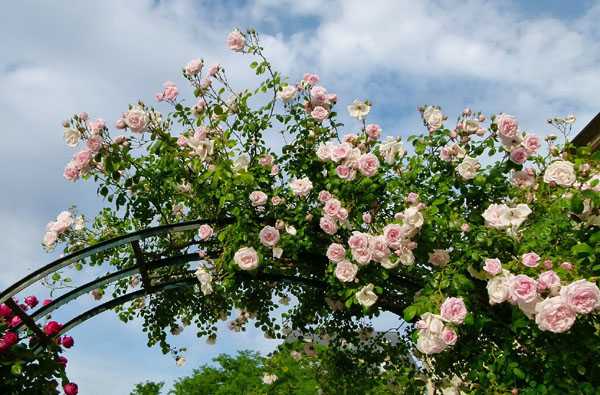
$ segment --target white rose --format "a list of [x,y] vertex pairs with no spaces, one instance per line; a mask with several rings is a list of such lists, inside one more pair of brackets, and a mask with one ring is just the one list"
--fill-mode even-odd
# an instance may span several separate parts
[[486,225],[493,228],[500,229],[510,226],[510,209],[504,204],[491,204],[483,213],[482,215],[485,220]]
[[474,179],[480,167],[479,163],[476,159],[466,156],[460,164],[456,168],[458,173],[463,179],[467,180]]
[[235,253],[234,258],[234,262],[243,270],[252,270],[258,267],[259,260],[258,255],[254,248],[250,247],[242,247]]
[[439,109],[432,106],[428,106],[423,112],[423,118],[427,125],[430,131],[434,131],[440,129],[442,125],[444,117],[442,113]]
[[371,108],[370,105],[369,105],[364,102],[358,100],[354,100],[352,104],[347,107],[348,111],[350,115],[351,116],[360,120],[362,120],[369,113]]
[[402,158],[405,154],[402,142],[388,136],[384,142],[380,144],[379,150],[381,155],[386,163],[391,165],[394,164],[397,158]]
[[428,355],[438,353],[442,351],[446,348],[446,345],[440,336],[439,336],[426,332],[427,333],[420,334],[417,341],[416,348],[421,352]]
[[75,147],[78,143],[81,137],[81,133],[77,130],[72,128],[65,128],[64,131],[64,139],[68,147]]
[[203,267],[199,267],[195,273],[196,276],[201,285],[201,290],[202,292],[205,296],[210,294],[213,292],[212,283],[213,278],[211,274],[204,268]]
[[544,182],[549,183],[553,182],[561,186],[570,186],[576,181],[576,177],[575,173],[574,166],[571,162],[559,160],[552,163],[547,167],[543,177]]
[[410,207],[403,211],[403,216],[404,222],[413,228],[419,228],[423,225],[424,221],[423,215],[421,213],[416,207]]
[[494,277],[488,281],[487,288],[489,298],[489,302],[491,305],[505,302],[508,298],[509,292],[508,283],[512,275],[507,270],[503,270],[501,274]]
[[244,153],[234,160],[232,168],[235,172],[239,172],[243,170],[247,170],[248,167],[250,163],[250,156],[246,153]]
[[369,307],[373,305],[377,301],[378,297],[373,291],[375,285],[369,284],[365,286],[358,292],[355,295],[358,301],[361,305],[365,307]]
[[528,215],[533,211],[529,208],[527,204],[518,204],[517,206],[509,210],[508,216],[510,223],[513,227],[518,227],[527,219]]
[[278,91],[278,97],[285,103],[286,103],[292,100],[295,96],[297,91],[295,86],[291,85],[288,85],[283,88],[279,93]]

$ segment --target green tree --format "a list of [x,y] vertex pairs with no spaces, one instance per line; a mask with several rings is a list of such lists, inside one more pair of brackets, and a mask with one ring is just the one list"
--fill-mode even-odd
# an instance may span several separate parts
[[150,381],[145,382],[136,384],[133,390],[129,395],[159,395],[164,385],[163,381],[158,383]]

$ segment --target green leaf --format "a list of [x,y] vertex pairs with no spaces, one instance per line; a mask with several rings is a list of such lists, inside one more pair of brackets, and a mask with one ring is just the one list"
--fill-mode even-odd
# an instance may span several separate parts
[[405,321],[410,321],[414,318],[418,311],[417,307],[413,305],[411,305],[404,309],[403,313],[403,317]]

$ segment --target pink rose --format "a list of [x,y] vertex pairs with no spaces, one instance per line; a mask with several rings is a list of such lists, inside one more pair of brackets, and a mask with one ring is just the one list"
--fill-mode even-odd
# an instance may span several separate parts
[[264,192],[260,191],[252,191],[254,192],[250,193],[249,198],[251,203],[253,207],[261,206],[265,205],[268,199],[268,197]]
[[329,192],[325,190],[323,190],[319,192],[318,198],[320,202],[326,202],[332,198],[332,194]]
[[13,316],[9,322],[9,326],[14,328],[20,325],[21,325],[22,321],[20,317],[16,315],[14,316]]
[[305,73],[303,77],[303,81],[310,85],[314,85],[318,83],[320,79],[318,75],[309,73]]
[[518,127],[518,123],[517,119],[510,115],[506,114],[501,114],[496,117],[496,125],[497,123],[499,133],[504,137],[509,138],[513,138],[517,135]]
[[199,228],[198,232],[200,239],[201,240],[205,240],[211,237],[213,237],[212,236],[214,232],[211,226],[207,224],[202,224]]
[[348,157],[352,150],[352,148],[351,144],[347,143],[342,143],[333,146],[330,152],[330,158],[335,162],[339,162],[339,161]]
[[88,126],[90,129],[92,134],[94,135],[98,135],[102,133],[102,132],[106,126],[105,121],[99,118],[94,121],[92,121],[88,122]]
[[149,120],[148,116],[144,110],[140,107],[134,107],[124,114],[123,120],[133,133],[140,133],[144,132],[147,126]]
[[308,177],[305,177],[301,179],[295,179],[290,182],[290,187],[296,196],[303,197],[307,196],[314,186]]
[[463,223],[461,226],[461,231],[465,233],[469,232],[470,230],[470,225],[467,223]]
[[342,207],[342,208],[339,209],[334,217],[341,221],[346,221],[348,217],[348,210]]
[[65,393],[65,395],[77,395],[78,393],[78,387],[76,383],[68,383],[63,386],[63,389]]
[[282,203],[284,199],[279,196],[273,196],[271,199],[271,203],[275,206],[276,206]]
[[85,149],[81,151],[74,155],[74,161],[77,168],[81,170],[86,169],[89,165],[93,157],[93,152],[89,149]]
[[354,264],[347,260],[343,260],[338,262],[335,269],[335,275],[340,281],[345,282],[350,282],[354,280],[358,271],[358,266]]
[[201,70],[203,66],[203,62],[202,59],[194,59],[187,63],[187,64],[184,69],[184,72],[188,77],[192,77],[197,75]]
[[217,74],[220,70],[221,69],[220,64],[215,64],[211,66],[210,66],[207,72],[208,77],[213,77],[217,75]]
[[517,164],[523,164],[528,158],[529,154],[528,150],[523,147],[519,147],[512,149],[510,153],[510,160]]
[[538,278],[538,290],[541,291],[547,290],[556,291],[560,287],[561,281],[558,275],[552,270],[548,270],[540,274]]
[[259,160],[259,164],[264,167],[271,167],[273,163],[273,158],[271,155],[267,154],[262,156],[261,156]]
[[324,121],[329,116],[329,112],[323,107],[321,106],[316,106],[311,112],[310,114],[314,120],[321,122]]
[[324,212],[328,215],[332,217],[336,216],[341,207],[341,203],[338,199],[332,198],[327,201],[326,202],[324,208]]
[[452,345],[456,344],[458,337],[455,331],[450,328],[445,327],[442,331],[441,336],[441,338],[446,345]]
[[444,266],[450,261],[450,257],[448,252],[446,250],[440,249],[434,249],[432,253],[429,253],[429,258],[428,262],[434,266]]
[[440,308],[440,314],[444,320],[457,324],[461,324],[463,323],[467,313],[466,307],[462,298],[448,297],[443,303]]
[[419,203],[419,196],[417,193],[413,192],[409,192],[406,197],[406,201],[410,204],[413,205],[415,205]]
[[49,321],[44,325],[43,329],[44,333],[48,336],[53,336],[59,333],[62,328],[62,325],[55,321]]
[[371,261],[372,257],[372,253],[370,249],[368,248],[359,248],[357,249],[352,249],[351,252],[353,259],[358,263],[362,265],[366,265],[367,264]]
[[242,51],[245,45],[246,40],[244,36],[237,30],[233,30],[235,31],[230,32],[228,36],[227,37],[227,44],[229,49],[233,51],[240,52]]
[[344,165],[340,165],[336,167],[336,174],[342,179],[349,181],[353,180],[356,174],[356,171],[349,166]]
[[372,254],[372,259],[378,262],[383,262],[389,256],[391,252],[387,246],[387,242],[384,236],[380,235],[381,236],[372,236],[369,240],[369,248]]
[[502,266],[500,260],[496,258],[486,258],[484,262],[483,270],[490,274],[490,275],[494,276],[502,272]]
[[322,106],[327,104],[328,102],[327,95],[327,91],[324,87],[320,86],[313,86],[310,91],[310,95],[311,103],[316,106]]
[[404,238],[405,232],[401,225],[397,224],[389,224],[384,227],[383,232],[388,244],[392,248],[396,248],[400,245]]
[[118,129],[124,129],[128,126],[127,125],[125,122],[122,118],[119,118],[115,123],[115,127]]
[[380,165],[379,161],[376,156],[371,153],[367,153],[360,156],[358,160],[358,168],[361,173],[365,176],[369,177],[375,175]]
[[581,279],[570,284],[562,288],[560,292],[560,296],[566,305],[576,312],[582,314],[590,313],[599,307],[600,307],[600,290],[596,284],[584,279]]
[[364,249],[368,248],[369,242],[369,235],[366,234],[361,232],[355,231],[354,231],[348,240],[348,243],[351,249]]
[[99,152],[102,146],[102,138],[99,136],[91,136],[87,141],[86,146],[94,153],[95,153]]
[[12,314],[12,309],[5,304],[3,303],[1,304],[0,305],[0,316],[5,318],[5,319],[9,318]]
[[509,297],[512,303],[527,303],[531,302],[536,298],[537,294],[537,282],[533,279],[526,275],[521,274],[512,277],[508,282],[508,287]]
[[234,262],[243,270],[252,270],[257,268],[259,263],[258,255],[254,248],[250,247],[241,247],[234,255]]
[[157,94],[156,97],[158,101],[174,101],[178,94],[178,90],[176,86],[173,82],[169,81],[166,81],[163,85],[164,89],[161,93]]
[[539,137],[535,135],[527,134],[522,144],[524,148],[528,151],[529,154],[533,154],[537,152],[537,150],[541,147],[541,143]]
[[207,105],[207,104],[204,98],[199,98],[196,103],[193,107],[192,109],[193,113],[197,115],[200,114],[206,109]]
[[74,344],[74,339],[70,336],[64,336],[61,340],[61,344],[66,348],[71,348]]
[[325,161],[330,159],[331,154],[332,144],[328,143],[329,144],[320,144],[318,147],[316,152],[317,156],[321,161]]
[[64,170],[63,175],[65,179],[72,182],[76,181],[79,177],[80,175],[80,171],[75,161],[70,161],[67,165]]
[[574,323],[576,318],[576,312],[571,309],[563,300],[560,296],[555,296],[544,300],[536,305],[535,310],[536,313],[535,320],[540,330],[549,331],[556,333],[562,333],[568,331]]
[[332,243],[328,248],[326,254],[327,258],[331,261],[336,262],[336,263],[342,261],[345,257],[346,251],[344,247],[340,244],[336,243]]
[[274,247],[277,243],[279,241],[280,237],[279,231],[275,228],[271,226],[265,226],[259,233],[259,237],[261,244],[267,247]]
[[563,262],[560,264],[560,268],[562,268],[564,270],[568,271],[572,270],[573,266],[570,262]]
[[9,349],[18,342],[18,335],[15,333],[10,331],[6,331],[0,340],[0,353],[5,350]]
[[367,135],[370,140],[376,140],[380,137],[382,129],[381,128],[378,124],[370,124],[366,126],[365,131]]
[[323,231],[328,234],[331,235],[335,234],[337,231],[337,225],[334,219],[333,218],[326,215],[327,216],[323,216],[320,220],[320,226]]
[[513,171],[511,181],[514,185],[520,188],[526,188],[531,187],[535,185],[535,174],[531,168],[528,168],[521,171]]
[[39,302],[36,296],[32,295],[27,297],[24,299],[25,304],[31,308],[33,308],[38,305]]
[[540,257],[534,252],[530,252],[522,255],[521,259],[523,264],[524,265],[528,267],[536,267],[539,265]]

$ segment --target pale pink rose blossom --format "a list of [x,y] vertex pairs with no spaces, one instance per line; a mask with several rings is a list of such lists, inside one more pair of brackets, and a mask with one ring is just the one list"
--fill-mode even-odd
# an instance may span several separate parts
[[522,164],[526,162],[528,158],[529,154],[529,152],[523,147],[519,147],[512,149],[510,153],[510,160],[517,164]]
[[78,167],[75,161],[70,161],[67,165],[64,170],[63,175],[65,179],[72,182],[76,181],[79,177],[80,176],[80,172]]
[[246,40],[244,36],[237,30],[233,30],[235,31],[230,32],[228,36],[227,37],[227,44],[229,49],[233,51],[240,52],[242,51],[245,45]]
[[506,114],[501,114],[496,117],[496,123],[498,127],[498,131],[501,136],[508,138],[513,138],[517,135],[518,127],[518,122],[516,118],[510,115]]
[[529,252],[522,255],[521,260],[523,264],[524,265],[528,267],[536,267],[539,265],[540,257],[534,252]]
[[443,329],[441,334],[441,338],[446,345],[452,345],[456,344],[458,337],[456,333],[453,329],[447,327]]
[[461,231],[465,233],[469,232],[470,230],[470,225],[467,223],[463,223],[461,226]]
[[571,309],[563,300],[559,295],[554,297],[548,298],[537,304],[535,310],[535,320],[539,328],[544,331],[548,331],[556,333],[563,333],[569,330],[576,320],[576,312]]
[[337,263],[338,262],[339,262],[345,258],[346,251],[344,247],[340,244],[336,243],[332,243],[328,248],[326,254],[327,258],[332,261]]
[[318,83],[320,79],[318,75],[309,73],[305,73],[303,77],[303,81],[310,85],[314,85]]
[[196,103],[193,107],[192,109],[193,113],[197,115],[200,114],[206,109],[207,105],[207,104],[204,98],[199,98]]
[[207,71],[207,76],[210,77],[215,77],[221,69],[220,63],[219,65],[218,63],[216,64],[211,65]]
[[377,124],[370,124],[366,126],[365,131],[370,141],[371,140],[375,140],[379,139],[382,130],[380,126]]
[[486,225],[494,228],[501,229],[510,226],[510,209],[504,204],[491,204],[484,212],[482,215],[484,217]]
[[98,135],[102,133],[102,132],[106,126],[105,121],[99,118],[94,121],[92,121],[88,122],[88,126],[90,129],[92,134],[94,135]]
[[532,168],[527,168],[521,171],[513,171],[512,173],[511,182],[516,186],[522,188],[527,188],[531,187],[535,185],[535,174]]
[[291,85],[286,85],[288,86],[283,87],[279,93],[278,91],[278,97],[285,103],[289,102],[290,101],[294,98],[297,92],[297,88],[295,86]]
[[581,279],[570,284],[562,288],[560,292],[560,296],[564,302],[574,311],[581,314],[588,314],[600,307],[600,290],[596,284],[584,279]]
[[541,142],[539,137],[535,135],[529,134],[527,134],[522,143],[524,147],[528,152],[530,155],[536,153],[541,146]]
[[494,276],[501,273],[502,271],[502,266],[500,260],[496,258],[486,258],[484,262],[483,270],[487,272],[489,274],[493,276]]
[[537,282],[533,279],[526,275],[519,274],[512,277],[508,282],[508,287],[509,297],[512,303],[528,303],[534,300],[537,296]]
[[252,270],[258,267],[259,261],[258,255],[254,248],[250,247],[242,247],[235,253],[234,258],[234,262],[243,270]]
[[362,175],[369,177],[375,175],[378,169],[380,164],[378,159],[375,155],[371,153],[367,153],[360,156],[358,160],[358,168]]
[[197,75],[201,70],[203,66],[203,62],[202,59],[194,59],[190,61],[189,61],[185,67],[184,72],[187,76],[192,77]]
[[538,290],[541,291],[549,290],[556,293],[560,287],[561,281],[558,275],[552,270],[548,270],[540,274],[538,278]]
[[301,179],[295,179],[291,181],[289,185],[293,192],[296,196],[303,197],[307,196],[312,189],[313,185],[309,178],[305,177]]
[[252,205],[252,206],[256,207],[265,205],[267,201],[268,197],[264,192],[260,191],[253,191],[249,196],[250,201]]
[[335,269],[335,275],[340,281],[345,282],[350,282],[355,280],[358,270],[358,266],[354,264],[347,260],[343,260],[338,262]]
[[349,166],[344,165],[340,165],[336,167],[336,174],[341,178],[345,180],[349,181],[353,180],[356,174],[355,170]]
[[374,236],[370,237],[368,245],[372,255],[372,259],[378,262],[382,262],[389,256],[391,252],[387,245],[387,241],[384,236],[380,235],[378,236]]
[[164,88],[162,92],[156,94],[156,97],[157,101],[174,101],[178,94],[178,90],[176,86],[173,82],[169,81],[167,81],[163,84],[163,88]]
[[99,136],[92,136],[87,140],[86,145],[93,153],[97,153],[100,151],[103,142],[101,137]]
[[384,227],[383,232],[388,244],[391,248],[398,248],[401,243],[405,237],[405,232],[401,225],[397,224],[389,224]]
[[566,187],[570,186],[574,184],[576,180],[576,176],[574,166],[571,162],[561,160],[557,160],[559,161],[552,162],[546,169],[544,173],[543,179],[545,183],[554,183],[554,184]]
[[149,120],[146,112],[140,107],[134,107],[124,114],[123,119],[126,124],[132,132],[137,133],[141,133],[145,131]]
[[432,253],[429,253],[429,259],[428,261],[431,265],[439,267],[444,266],[449,263],[450,259],[449,253],[445,250],[441,249],[434,249]]
[[259,158],[259,164],[264,167],[271,167],[273,163],[273,157],[269,154],[265,154]]
[[310,113],[311,117],[317,121],[321,122],[328,118],[329,114],[329,113],[324,107],[320,106],[316,106]]
[[335,216],[338,220],[342,221],[342,222],[347,220],[348,216],[348,210],[342,207],[337,212]]
[[408,203],[412,205],[415,205],[419,203],[419,196],[417,193],[413,192],[409,192],[406,197],[407,204]]
[[259,237],[261,244],[267,247],[274,247],[278,242],[280,238],[279,231],[275,228],[271,226],[265,226],[259,233]]
[[282,203],[284,199],[279,196],[273,196],[271,199],[271,203],[275,206],[276,206]]
[[457,324],[462,324],[467,314],[467,310],[462,298],[448,297],[442,304],[440,308],[440,314],[444,320]]
[[92,159],[94,154],[93,153],[90,149],[85,149],[81,151],[74,155],[74,161],[79,170],[83,170],[88,168]]
[[311,103],[316,106],[323,106],[327,104],[328,102],[327,95],[327,91],[324,87],[320,86],[313,86],[310,91],[310,95]]
[[115,127],[118,129],[125,129],[127,126],[126,122],[121,118],[119,118],[115,123]]
[[337,230],[337,225],[335,221],[332,217],[327,216],[323,216],[320,220],[320,228],[326,233],[330,235],[336,234]]
[[330,151],[330,159],[335,162],[338,162],[343,159],[347,158],[350,154],[352,150],[352,145],[348,143],[342,143],[333,146]]
[[331,198],[325,202],[324,208],[324,212],[328,215],[332,217],[335,217],[340,209],[342,208],[341,203],[338,199],[334,198]]
[[214,232],[211,226],[207,224],[202,224],[199,228],[198,232],[200,240],[206,240],[212,236]]
[[324,203],[331,199],[332,198],[332,194],[326,190],[322,190],[321,192],[320,190],[318,197],[319,201]]
[[570,262],[563,262],[560,264],[560,268],[562,268],[564,270],[568,271],[572,270],[573,266]]
[[321,161],[325,161],[330,159],[331,157],[331,153],[332,145],[328,143],[329,144],[320,144],[318,147],[316,152],[317,156]]
[[369,244],[369,235],[366,234],[361,232],[355,231],[354,231],[348,240],[348,245],[349,245],[351,249],[367,249]]

